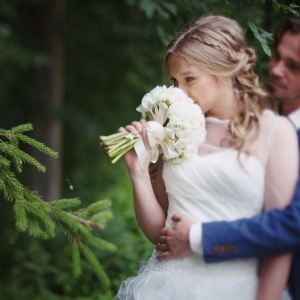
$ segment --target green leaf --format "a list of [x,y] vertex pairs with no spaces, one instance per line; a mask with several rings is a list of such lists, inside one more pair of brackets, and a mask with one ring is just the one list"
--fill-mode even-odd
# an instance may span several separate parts
[[280,5],[276,0],[272,0],[272,4],[273,8],[277,14],[280,10]]
[[170,12],[174,15],[178,14],[177,13],[177,6],[175,4],[167,2],[162,2],[162,5]]
[[272,56],[272,51],[270,47],[268,47],[270,46],[264,43],[261,43],[261,45],[265,53],[270,57]]
[[154,12],[157,8],[157,4],[154,3],[148,0],[142,0],[139,5],[141,10],[144,11],[145,15],[150,19],[153,17],[154,13]]
[[[248,20],[248,25],[255,37],[260,43],[265,53],[270,57],[272,56],[272,52],[270,47],[268,44],[268,42],[272,40],[272,34],[267,32],[264,30],[255,25],[253,22],[249,21]],[[259,33],[261,32],[262,34]]]

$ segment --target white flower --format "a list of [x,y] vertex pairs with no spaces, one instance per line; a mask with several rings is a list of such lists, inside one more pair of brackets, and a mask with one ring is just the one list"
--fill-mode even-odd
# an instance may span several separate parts
[[166,126],[168,130],[170,138],[173,139],[173,146],[174,150],[178,155],[175,157],[171,157],[163,156],[164,160],[173,162],[174,163],[179,163],[197,153],[199,144],[205,140],[206,133],[205,126],[205,120],[201,110],[199,106],[193,103],[178,101],[170,106],[168,110],[168,123]]
[[179,101],[171,105],[168,110],[168,117],[169,121],[167,127],[173,129],[177,138],[180,139],[184,139],[188,140],[190,144],[194,144],[198,145],[203,142],[204,142],[206,134],[205,125],[205,119],[200,107],[196,104],[192,103],[184,103]]
[[141,113],[143,117],[147,120],[155,120],[159,122],[165,122],[166,117],[165,114],[166,111],[170,105],[178,101],[183,101],[193,103],[193,100],[188,97],[184,92],[184,91],[176,87],[172,86],[168,87],[164,86],[158,86],[153,89],[145,95],[142,99],[141,103],[136,110]]
[[[199,144],[203,142],[206,134],[205,125],[205,119],[200,107],[180,89],[175,87],[171,87],[167,88],[164,86],[155,88],[151,91],[142,99],[142,104],[136,109],[144,114],[142,116],[148,120],[154,120],[150,122],[148,121],[148,135],[151,147],[151,161],[156,162],[159,153],[163,153],[163,159],[167,161],[178,163],[187,158],[197,153]],[[166,129],[164,139],[158,139],[158,130]],[[154,124],[157,122],[160,126]]]
[[[157,86],[144,96],[140,104],[137,108],[138,112],[142,113],[142,117],[147,120],[147,127],[149,142],[151,149],[151,162],[156,162],[160,154],[163,154],[163,160],[175,163],[179,163],[197,153],[199,144],[204,142],[206,134],[204,116],[199,106],[180,89],[175,87]],[[141,137],[122,132],[108,136],[100,136],[101,141],[113,163],[117,161],[133,147],[138,155],[140,165],[142,166],[147,153]]]

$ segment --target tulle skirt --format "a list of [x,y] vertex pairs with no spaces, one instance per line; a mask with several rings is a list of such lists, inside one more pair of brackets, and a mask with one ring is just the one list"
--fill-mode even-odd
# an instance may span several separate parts
[[221,300],[255,300],[258,283],[257,269],[258,263],[256,259],[235,260],[235,261],[212,264],[206,264],[200,256],[192,256],[182,259],[170,260],[163,262],[156,261],[156,254],[155,250],[148,262],[141,264],[138,276],[129,278],[123,282],[118,293],[114,299],[119,300],[185,300]]

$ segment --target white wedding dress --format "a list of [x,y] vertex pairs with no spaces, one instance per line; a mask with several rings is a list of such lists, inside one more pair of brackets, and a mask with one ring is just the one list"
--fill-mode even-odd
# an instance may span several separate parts
[[[207,134],[206,142],[199,149],[199,153],[179,164],[164,162],[163,177],[169,201],[168,216],[166,222],[166,227],[172,226],[171,216],[175,213],[187,214],[194,219],[203,222],[222,220],[232,220],[254,216],[264,210],[273,207],[281,207],[288,203],[292,194],[291,190],[295,184],[297,172],[291,171],[283,181],[291,188],[280,188],[284,185],[274,187],[278,180],[278,175],[272,173],[276,167],[272,165],[270,155],[274,150],[280,136],[279,132],[287,128],[288,134],[293,134],[294,130],[286,119],[276,116],[270,111],[265,111],[261,119],[259,132],[257,136],[253,135],[254,139],[251,145],[249,155],[243,153],[238,157],[237,150],[219,147],[221,141],[226,134],[228,122],[210,118],[206,118]],[[126,299],[157,300],[161,299],[176,300],[255,300],[258,283],[258,260],[254,258],[246,259],[240,259],[214,264],[206,264],[202,256],[194,255],[181,259],[173,259],[162,262],[156,260],[157,253],[155,249],[148,262],[141,264],[138,276],[130,278],[124,281],[115,299]],[[294,135],[290,138],[293,147]]]

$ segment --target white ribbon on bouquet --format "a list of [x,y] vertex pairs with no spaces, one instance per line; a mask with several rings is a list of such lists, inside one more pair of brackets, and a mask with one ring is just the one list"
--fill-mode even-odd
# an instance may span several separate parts
[[[151,154],[150,161],[153,163],[157,162],[159,154],[163,153],[164,157],[168,160],[179,156],[179,155],[175,150],[174,152],[175,135],[174,131],[170,128],[164,127],[157,121],[147,121],[147,132],[150,146],[151,150]],[[140,135],[134,146],[136,152],[138,157],[140,167],[142,167],[147,155],[147,151],[144,144],[141,136]]]

